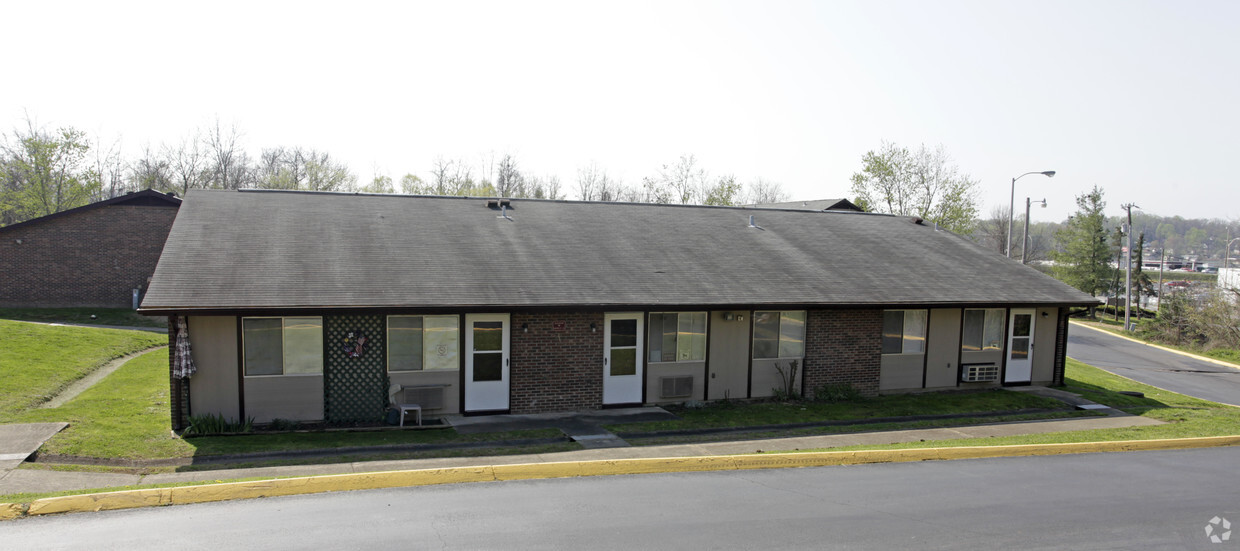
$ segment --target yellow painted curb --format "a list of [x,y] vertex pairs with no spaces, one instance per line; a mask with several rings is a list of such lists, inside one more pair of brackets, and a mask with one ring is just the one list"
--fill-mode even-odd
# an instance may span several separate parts
[[1169,352],[1230,368],[1240,370],[1240,366],[1232,363],[1187,352],[1147,342],[1129,337],[1082,323],[1075,321],[1071,321],[1073,325],[1105,333],[1109,335],[1136,343],[1141,344]]
[[22,504],[4,503],[0,503],[0,521],[9,520],[17,518],[24,515],[24,508]]
[[173,505],[328,492],[490,481],[540,479],[612,475],[808,467],[881,463],[1110,452],[1182,449],[1240,445],[1240,435],[1174,439],[1076,443],[820,452],[663,458],[645,458],[466,467],[346,474],[113,492],[46,498],[32,501],[26,511],[21,504],[0,504],[0,521],[30,515],[111,510],[162,505]]

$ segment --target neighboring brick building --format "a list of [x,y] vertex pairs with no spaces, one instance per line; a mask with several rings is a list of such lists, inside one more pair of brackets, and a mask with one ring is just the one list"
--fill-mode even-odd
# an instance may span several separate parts
[[[214,414],[264,423],[279,419],[344,424],[382,421],[392,388],[415,395],[424,415],[530,413],[835,392],[848,389],[864,395],[926,390],[1062,383],[1068,307],[1095,303],[1095,299],[1038,272],[913,218],[864,213],[828,201],[824,207],[751,208],[298,192],[194,190],[179,212],[140,312],[183,320],[187,329],[171,358],[174,427],[182,427],[188,414]],[[183,378],[191,357],[196,371]]]
[[181,202],[179,198],[149,190],[144,190],[0,228],[0,307],[94,307],[129,308],[133,306],[132,295],[134,289],[145,292]]

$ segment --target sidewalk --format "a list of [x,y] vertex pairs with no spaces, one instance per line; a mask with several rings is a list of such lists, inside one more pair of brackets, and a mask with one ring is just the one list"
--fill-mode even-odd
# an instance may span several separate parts
[[[295,477],[454,467],[530,464],[576,461],[697,457],[865,445],[876,445],[927,440],[944,440],[1022,435],[1069,431],[1118,428],[1159,424],[1156,420],[1116,412],[1106,417],[1089,417],[1044,421],[1034,421],[913,430],[867,432],[800,437],[654,446],[608,447],[542,454],[462,457],[375,461],[215,470],[142,475],[96,472],[59,471],[36,469],[17,469],[0,472],[0,494],[69,491],[144,484],[211,482],[229,479]],[[560,416],[565,420],[580,422],[579,416]]]

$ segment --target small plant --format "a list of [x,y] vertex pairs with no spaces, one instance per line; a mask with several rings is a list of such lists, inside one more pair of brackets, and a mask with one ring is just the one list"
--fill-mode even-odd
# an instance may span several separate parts
[[197,436],[236,433],[245,433],[252,432],[253,426],[253,417],[248,417],[243,421],[228,420],[221,415],[213,414],[204,414],[202,415],[190,415],[189,420],[189,426],[184,432],[184,436]]
[[780,376],[783,383],[783,388],[773,388],[774,397],[780,401],[787,401],[794,400],[799,398],[799,393],[796,387],[799,364],[798,359],[789,361],[787,369],[781,366],[779,362],[774,363],[774,367]]
[[833,383],[818,386],[814,390],[813,400],[819,402],[825,402],[830,403],[854,401],[861,399],[862,394],[849,383]]

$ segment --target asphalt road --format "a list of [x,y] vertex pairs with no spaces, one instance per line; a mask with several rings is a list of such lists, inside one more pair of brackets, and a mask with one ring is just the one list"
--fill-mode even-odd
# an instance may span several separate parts
[[1240,370],[1166,351],[1146,345],[1129,341],[1099,330],[1074,324],[1069,329],[1067,353],[1069,357],[1131,379],[1175,392],[1231,405],[1240,405]]
[[888,549],[1234,549],[1240,546],[1240,533],[1222,545],[1211,543],[1204,528],[1217,516],[1216,536],[1224,532],[1222,519],[1240,523],[1240,489],[1233,466],[1240,463],[1240,447],[1210,449],[863,465],[859,466],[553,479],[364,491],[31,518],[0,523],[0,546],[9,549],[441,549],[822,549],[845,548]]

